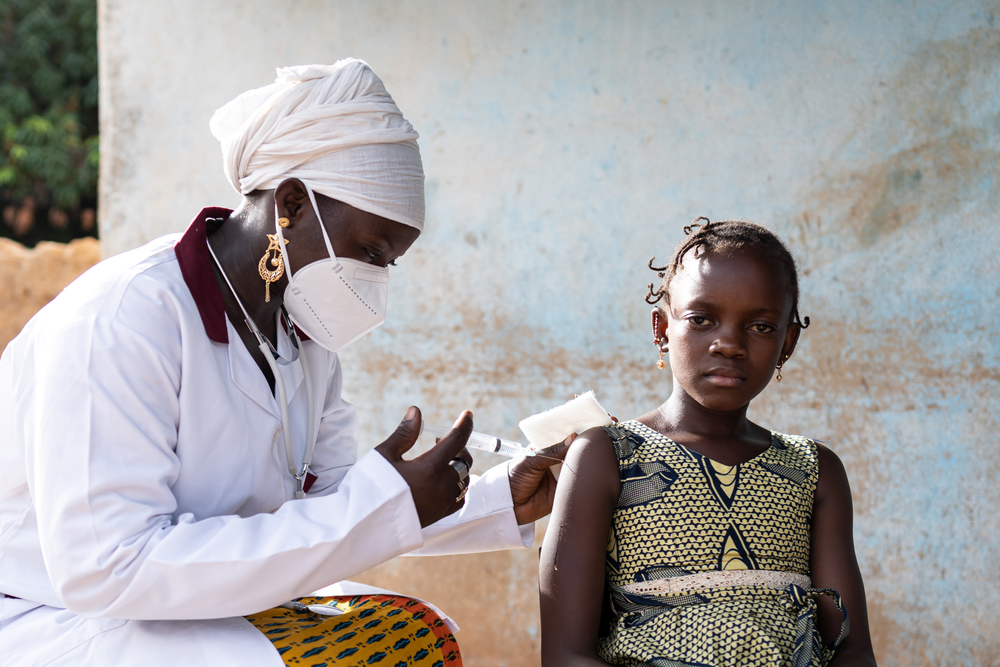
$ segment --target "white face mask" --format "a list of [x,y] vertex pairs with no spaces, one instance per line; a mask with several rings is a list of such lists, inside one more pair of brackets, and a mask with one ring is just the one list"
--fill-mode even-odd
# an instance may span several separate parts
[[383,324],[386,317],[388,269],[350,259],[336,257],[318,209],[313,191],[306,189],[319,222],[329,257],[313,262],[293,273],[280,225],[275,225],[288,278],[282,302],[293,322],[311,339],[321,346],[333,352],[340,350]]

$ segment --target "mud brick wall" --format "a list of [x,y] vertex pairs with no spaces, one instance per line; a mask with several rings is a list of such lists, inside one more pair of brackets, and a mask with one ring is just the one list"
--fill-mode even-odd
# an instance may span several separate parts
[[23,326],[39,309],[50,301],[68,284],[87,269],[100,260],[100,243],[94,238],[79,239],[66,244],[41,242],[33,249],[29,249],[12,240],[0,238],[0,282],[4,294],[0,301],[0,350],[6,347],[7,343],[18,334]]

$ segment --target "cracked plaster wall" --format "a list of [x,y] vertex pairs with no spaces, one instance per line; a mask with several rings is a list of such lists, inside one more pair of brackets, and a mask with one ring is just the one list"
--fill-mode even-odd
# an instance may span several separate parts
[[[213,111],[241,91],[270,82],[275,65],[329,62],[348,55],[368,60],[418,131],[427,175],[428,231],[393,272],[389,323],[345,352],[346,391],[359,407],[362,447],[370,447],[391,432],[409,403],[420,405],[431,422],[445,423],[466,406],[476,411],[478,430],[517,437],[516,421],[591,387],[621,419],[654,407],[669,392],[669,377],[656,371],[644,295],[650,255],[667,256],[686,222],[699,215],[748,218],[774,228],[789,242],[802,270],[802,310],[814,320],[779,386],[773,384],[751,408],[752,417],[771,428],[822,438],[843,458],[854,485],[857,551],[866,582],[876,649],[881,665],[993,665],[1000,650],[994,619],[1000,605],[1000,555],[998,417],[1000,413],[1000,178],[1000,27],[997,2],[595,2],[298,2],[150,3],[101,0],[102,244],[107,256],[184,226],[202,205],[235,205],[207,124]],[[454,615],[464,628],[459,637],[469,665],[537,664],[536,550],[517,553],[393,561],[366,574],[367,581],[430,598]]]

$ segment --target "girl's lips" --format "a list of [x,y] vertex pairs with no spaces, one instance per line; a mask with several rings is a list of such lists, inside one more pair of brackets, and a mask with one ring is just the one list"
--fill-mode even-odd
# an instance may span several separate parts
[[724,387],[734,387],[742,384],[745,380],[736,376],[722,375],[709,373],[704,376],[709,382],[717,386]]

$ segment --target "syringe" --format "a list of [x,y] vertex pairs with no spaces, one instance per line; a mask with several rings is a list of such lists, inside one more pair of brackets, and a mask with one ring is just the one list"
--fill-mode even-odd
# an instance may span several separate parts
[[[512,458],[522,456],[534,456],[535,452],[518,442],[476,432],[472,432],[466,444],[468,448],[489,452]],[[436,438],[443,438],[453,429],[422,424],[421,433],[426,433]]]

